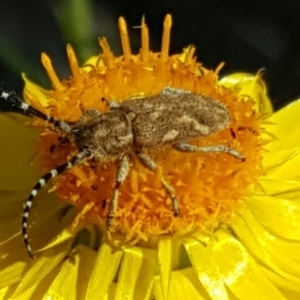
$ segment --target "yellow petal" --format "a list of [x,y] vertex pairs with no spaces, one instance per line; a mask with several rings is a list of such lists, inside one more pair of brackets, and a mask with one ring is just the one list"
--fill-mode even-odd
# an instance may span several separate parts
[[283,299],[279,292],[275,287],[261,271],[258,266],[256,261],[250,256],[248,252],[239,241],[227,233],[219,231],[216,234],[216,241],[209,243],[206,247],[198,242],[191,242],[185,245],[193,266],[198,275],[199,279],[209,294],[212,299],[230,299],[230,294],[228,294],[228,289],[239,299]]
[[109,291],[110,286],[112,283],[117,271],[123,252],[122,250],[116,250],[111,248],[108,244],[104,243],[100,248],[97,255],[95,262],[94,268],[89,282],[86,299],[104,299]]
[[[169,299],[179,299],[177,300],[186,299],[193,299],[197,300],[206,299],[206,293],[204,289],[200,284],[197,278],[195,271],[191,268],[187,268],[182,270],[176,271],[172,273],[171,285]],[[201,291],[200,293],[198,292]]]
[[[15,114],[5,114],[0,114],[0,135],[1,145],[6,145],[0,147],[0,191],[18,191],[26,189],[34,183],[35,179],[39,177],[36,167],[31,164],[35,139],[38,137],[37,130],[26,125],[26,118]],[[4,201],[0,193],[1,199],[1,203]]]
[[67,250],[70,246],[70,242],[67,242],[46,253],[34,262],[29,265],[27,271],[25,271],[23,275],[22,280],[13,294],[11,299],[21,300],[28,299],[42,299],[43,295],[47,290],[53,279],[56,275],[59,269],[58,267],[60,263],[64,260]]
[[[24,246],[22,238],[20,232],[16,236],[12,237],[5,242],[1,241],[0,248],[1,257],[0,266],[0,279],[1,277],[0,288],[6,286],[10,286],[23,280],[25,270],[35,264],[30,259],[28,255]],[[63,232],[59,234],[61,232],[64,222],[59,226],[56,222],[55,218],[45,220],[45,224],[40,224],[40,230],[45,233],[37,236],[39,236],[38,242],[42,244],[47,244],[49,239],[49,232],[55,236],[64,236],[64,238],[56,239],[52,246],[52,249],[44,250],[43,254],[46,255],[43,257],[53,256],[56,251],[61,252],[65,255],[69,248],[73,236],[69,234],[68,236]],[[52,268],[50,264],[48,272],[50,272]],[[34,242],[35,240],[35,235],[32,235]],[[11,293],[14,289],[10,291]],[[24,292],[22,290],[20,293]]]
[[151,293],[154,276],[157,266],[157,251],[155,250],[138,247],[134,247],[130,248],[125,249],[120,270],[118,277],[118,282],[115,295],[115,300],[132,299],[149,299]]
[[[42,222],[38,222],[39,226],[35,226],[29,231],[34,251],[37,257],[42,256],[35,251],[45,245],[50,249],[48,250],[43,249],[43,255],[47,256],[47,253],[52,253],[62,248],[65,253],[67,251],[72,240],[73,236],[70,232],[62,229],[71,222],[72,214],[67,214],[65,218],[62,221],[62,212],[60,209],[59,211],[49,217],[48,215]],[[23,276],[24,269],[28,266],[28,262],[31,266],[32,263],[26,251],[21,234],[20,218],[16,218],[17,222],[18,233],[14,236],[6,239],[5,241],[1,240],[0,245],[1,260],[0,265],[0,278],[2,278],[0,285],[0,289],[3,284],[9,286],[21,280]],[[53,243],[49,243],[51,239],[55,241]]]
[[10,191],[11,192],[5,191],[0,191],[1,206],[0,213],[1,226],[0,235],[0,251],[1,249],[1,244],[5,241],[20,233],[21,229],[21,220],[20,215],[22,210],[22,206],[24,202],[24,192]]
[[[29,230],[32,231],[43,229],[49,232],[54,231],[58,223],[61,223],[62,213],[66,206],[65,204],[59,204],[56,197],[52,194],[48,194],[47,191],[42,191],[36,199],[36,201],[33,206],[29,224]],[[30,192],[31,187],[28,191],[18,192],[0,192],[0,195],[4,196],[3,207],[5,209],[0,211],[0,217],[4,224],[2,226],[0,232],[0,244],[16,234],[20,234],[21,230],[21,215],[24,203]],[[43,241],[43,237],[37,237]],[[48,224],[47,222],[53,222]]]
[[25,83],[24,92],[24,96],[27,102],[28,102],[38,109],[44,109],[42,108],[48,106],[49,102],[49,101],[46,96],[47,95],[47,91],[38,85],[32,82],[28,79],[24,73],[23,72],[22,77]]
[[[292,160],[293,158],[298,156],[299,152],[300,151],[296,148],[297,149],[292,149],[280,150],[267,153],[264,156],[263,162],[264,168],[268,175],[268,177],[272,176],[272,174],[278,172],[278,169],[279,171],[281,167],[284,167],[284,164],[288,161]],[[268,144],[266,147],[270,147]],[[272,141],[270,144],[273,143]]]
[[[1,243],[0,250],[1,255],[0,268],[0,279],[1,277],[0,285],[0,289],[6,286],[10,286],[20,281],[22,277],[24,270],[28,264],[30,258],[26,254],[25,250],[23,247],[21,238],[19,236],[15,236],[5,243]],[[24,252],[21,252],[23,248]]]
[[300,180],[300,169],[298,168],[300,157],[300,140],[299,138],[300,126],[298,121],[300,113],[300,101],[295,101],[272,115],[268,120],[274,124],[270,125],[265,128],[277,138],[265,146],[268,151],[264,156],[264,166],[269,178],[280,180]]
[[[250,208],[254,216],[269,232],[276,235],[286,239],[292,239],[290,240],[300,241],[300,224],[299,220],[300,212],[300,203],[298,200],[294,201],[287,199],[282,198],[279,196],[276,197],[267,195],[253,195],[246,199],[247,206]],[[298,186],[299,190],[296,192],[299,194],[300,187],[298,182],[294,187]],[[272,184],[276,184],[280,185],[280,183],[274,182]]]
[[273,152],[274,153],[269,153],[265,156],[264,160],[265,164],[265,169],[267,173],[269,179],[276,179],[277,181],[286,180],[300,180],[300,171],[299,167],[300,159],[300,148],[296,148],[287,150],[280,151],[279,148],[277,154]]
[[291,286],[293,286],[294,290],[299,290],[300,284],[300,259],[299,255],[300,251],[300,247],[299,243],[281,239],[276,236],[269,233],[260,225],[249,209],[240,212],[241,218],[237,218],[232,226],[233,229],[250,253],[252,253],[255,258],[260,261],[272,271],[284,278],[290,278],[291,282]]
[[194,241],[185,242],[184,245],[189,256],[193,267],[197,275],[199,280],[211,298],[212,299],[229,299],[225,284],[224,284],[222,276],[219,272],[215,265],[212,248],[208,248],[206,247],[198,241]]
[[[186,264],[184,261],[185,257],[182,257],[182,244],[178,239],[174,238],[167,238],[161,240],[158,245],[158,275],[156,279],[154,288],[156,295],[162,299],[170,299],[169,293],[170,289],[170,286],[172,278],[172,271],[181,267],[181,265],[185,266]],[[159,279],[159,281],[156,280]]]
[[[285,295],[287,290],[292,294],[297,296],[296,300],[300,299],[300,279],[294,276],[289,274],[285,274],[283,277],[282,274],[278,274],[278,273],[271,270],[267,267],[263,266],[261,266],[261,268],[266,275],[279,287],[281,288],[283,295]],[[287,298],[285,299],[295,299],[293,298],[285,297]]]
[[161,282],[162,292],[163,290],[164,299],[168,299],[168,298],[170,283],[172,268],[172,259],[173,255],[172,250],[173,248],[171,239],[167,239],[159,242],[158,249],[158,256],[159,270]]
[[273,115],[267,120],[275,124],[267,127],[267,131],[271,132],[277,139],[266,146],[270,153],[266,153],[266,156],[271,155],[275,155],[279,152],[286,150],[292,152],[300,147],[300,141],[299,137],[300,127],[299,117],[300,113],[300,101],[294,101],[280,110],[273,114]]
[[[69,210],[65,216],[66,210],[65,208],[58,209],[55,202],[50,204],[54,209],[49,209],[51,213],[54,210],[53,214],[49,215],[46,213],[47,209],[42,213],[37,215],[36,219],[33,220],[33,222],[29,228],[30,239],[34,252],[40,251],[44,251],[46,249],[51,249],[51,247],[55,246],[70,240],[74,237],[70,230],[66,229],[71,223],[73,219],[76,212],[75,210]],[[37,211],[41,210],[42,202],[35,207]],[[21,242],[23,237],[20,237]],[[41,254],[35,254],[38,256]]]
[[[193,268],[188,268],[172,272],[169,297],[168,299],[173,300],[191,299],[196,300],[209,299],[208,295],[204,289],[201,285]],[[158,276],[155,278],[154,285],[155,299],[159,300],[161,299],[165,299],[163,293],[160,282],[160,278]]]
[[95,262],[96,257],[96,253],[90,249],[84,246],[79,245],[73,252],[70,259],[66,260],[63,264],[59,272],[45,294],[43,298],[44,300],[53,299],[69,299],[67,300],[85,299],[85,296],[87,288],[88,278],[89,278]]
[[8,293],[10,288],[12,287],[9,286],[7,286],[3,288],[0,288],[0,299],[8,299],[7,297],[7,293]]
[[278,197],[290,200],[299,200],[300,196],[300,182],[298,181],[285,181],[281,180],[280,183],[278,180],[274,180],[266,177],[264,177],[260,179],[260,184],[263,190],[263,194],[266,194],[270,196]]
[[292,300],[298,300],[300,297],[299,293],[295,292],[292,291],[287,289],[288,290],[283,290],[282,292],[285,298],[285,299]]
[[255,109],[257,112],[261,112],[267,115],[271,115],[273,112],[272,102],[271,101],[267,94],[267,90],[266,86],[264,82],[261,78],[260,72],[255,75],[250,74],[246,73],[236,73],[226,76],[219,81],[226,87],[235,89],[239,95],[248,95],[252,97],[255,101],[256,105],[255,104]]

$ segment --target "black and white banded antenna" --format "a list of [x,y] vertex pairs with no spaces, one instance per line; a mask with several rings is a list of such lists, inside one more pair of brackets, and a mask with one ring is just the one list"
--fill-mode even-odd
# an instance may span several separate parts
[[0,89],[0,102],[2,98],[2,100],[6,101],[8,105],[15,109],[15,112],[31,117],[36,117],[45,121],[46,121],[54,126],[54,127],[64,131],[65,133],[69,133],[71,129],[69,124],[66,122],[59,120],[56,119],[41,112],[30,105],[24,102],[21,97],[14,92],[7,92]]
[[[27,230],[29,214],[34,200],[37,195],[42,187],[45,186],[48,181],[63,173],[65,171],[76,165],[81,163],[85,159],[91,156],[90,152],[86,149],[81,149],[75,156],[65,163],[61,165],[42,176],[37,183],[33,188],[30,193],[29,197],[28,197],[23,210],[21,225],[22,225],[22,234],[24,243],[29,256],[34,260],[34,257]],[[36,117],[45,121],[52,125],[56,128],[65,132],[70,134],[71,128],[70,124],[56,119],[41,112],[30,105],[24,102],[21,97],[14,92],[7,92],[0,89],[0,101],[3,100],[17,112],[29,117]]]
[[44,187],[47,183],[47,182],[61,174],[65,171],[73,167],[74,166],[79,164],[88,157],[91,157],[89,150],[83,149],[71,159],[65,163],[53,169],[40,178],[36,185],[33,188],[30,193],[29,197],[28,197],[23,210],[22,219],[21,226],[22,224],[22,234],[24,243],[29,256],[34,261],[34,257],[28,234],[28,229],[27,231],[28,224],[28,220],[31,207],[32,207],[33,201],[43,186]]

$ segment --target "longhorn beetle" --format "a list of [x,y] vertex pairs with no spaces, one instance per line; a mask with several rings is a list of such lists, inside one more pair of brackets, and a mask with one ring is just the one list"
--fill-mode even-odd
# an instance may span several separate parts
[[[56,119],[41,112],[25,102],[15,92],[7,92],[0,90],[0,99],[6,101],[19,112],[30,117],[35,117],[46,121],[56,131],[62,134],[76,146],[79,151],[73,158],[45,174],[32,189],[24,207],[22,218],[22,233],[25,246],[30,257],[34,258],[27,231],[29,213],[34,199],[40,190],[48,181],[74,166],[81,164],[84,160],[108,158],[118,163],[115,185],[109,203],[106,224],[108,230],[113,226],[115,213],[118,207],[119,188],[127,177],[130,167],[130,156],[135,154],[143,166],[154,172],[157,168],[157,163],[147,155],[147,149],[159,146],[170,145],[178,151],[187,152],[224,152],[244,161],[243,155],[238,151],[224,145],[219,145],[200,147],[189,144],[189,140],[210,135],[226,128],[230,121],[230,115],[227,107],[218,100],[202,95],[195,94],[188,90],[166,87],[158,95],[146,97],[128,99],[120,103],[107,100],[110,109],[104,113],[92,108],[84,112],[76,123]],[[172,207],[175,216],[181,215],[175,191],[171,185],[163,177],[160,181],[171,199]]]

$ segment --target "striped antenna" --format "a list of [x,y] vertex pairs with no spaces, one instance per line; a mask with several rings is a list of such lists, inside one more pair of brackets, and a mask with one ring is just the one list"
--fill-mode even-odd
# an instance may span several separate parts
[[31,207],[32,207],[33,201],[39,192],[42,187],[45,186],[48,181],[63,173],[65,171],[76,165],[80,164],[84,159],[91,155],[88,150],[85,149],[81,151],[71,159],[65,163],[52,170],[39,179],[37,183],[33,188],[25,204],[22,216],[22,234],[24,243],[29,256],[34,261],[34,257],[28,234],[27,228],[29,215]]
[[6,101],[9,105],[17,110],[17,112],[30,117],[36,117],[40,119],[44,120],[51,124],[55,127],[60,129],[66,132],[70,132],[70,125],[67,123],[56,119],[41,112],[30,105],[21,100],[21,97],[19,96],[14,92],[6,92],[0,89],[0,99],[2,99]]

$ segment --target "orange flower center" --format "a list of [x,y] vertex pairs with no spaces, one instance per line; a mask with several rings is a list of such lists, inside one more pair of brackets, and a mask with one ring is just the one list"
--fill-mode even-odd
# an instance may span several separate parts
[[[226,153],[181,153],[169,146],[151,149],[150,155],[159,167],[156,172],[149,171],[138,162],[137,158],[133,156],[128,177],[121,187],[118,207],[115,217],[113,230],[124,235],[128,241],[148,240],[152,237],[167,235],[181,235],[197,230],[212,230],[222,224],[230,222],[234,214],[240,207],[249,185],[255,182],[257,177],[261,174],[261,117],[253,109],[254,101],[247,96],[239,97],[235,92],[218,84],[218,70],[212,71],[205,69],[194,57],[195,47],[189,46],[181,54],[169,55],[170,34],[172,21],[171,16],[167,14],[164,24],[161,52],[153,52],[149,51],[149,38],[148,29],[143,19],[141,26],[141,46],[140,53],[135,55],[131,53],[130,43],[124,18],[118,19],[124,55],[119,57],[114,56],[105,38],[99,40],[103,53],[91,59],[80,69],[73,50],[68,44],[67,53],[72,74],[68,80],[59,80],[47,55],[42,53],[42,62],[52,83],[53,90],[44,91],[47,100],[42,102],[27,91],[27,98],[30,103],[44,112],[62,120],[76,122],[80,117],[83,110],[93,108],[103,112],[108,109],[103,97],[121,102],[132,97],[157,95],[164,88],[168,86],[189,90],[197,94],[203,94],[218,100],[226,105],[231,115],[231,122],[229,127],[215,134],[190,141],[194,145],[202,146],[222,144],[238,150],[247,158],[244,162]],[[56,179],[53,188],[60,198],[76,206],[79,210],[77,221],[98,224],[105,229],[108,205],[115,184],[116,162],[87,161],[64,173]],[[59,134],[48,128],[43,128],[39,145],[42,169],[46,172],[64,162],[79,150],[70,142],[61,142]],[[182,216],[176,218],[171,208],[171,200],[161,182],[163,176],[173,188],[177,197]]]

